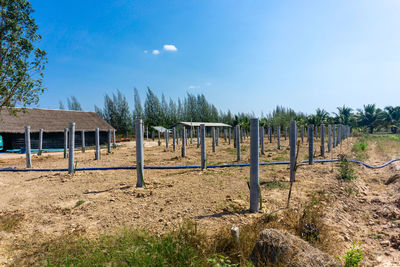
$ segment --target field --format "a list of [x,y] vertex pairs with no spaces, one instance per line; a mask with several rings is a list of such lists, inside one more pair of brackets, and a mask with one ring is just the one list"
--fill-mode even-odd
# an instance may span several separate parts
[[[260,183],[262,191],[262,211],[254,214],[248,212],[249,204],[249,167],[209,169],[203,172],[198,169],[164,170],[144,170],[146,188],[136,188],[136,170],[83,171],[70,175],[64,172],[0,172],[0,265],[29,266],[35,264],[41,264],[49,251],[43,250],[43,244],[57,240],[82,237],[95,240],[102,234],[118,233],[126,229],[143,229],[157,237],[178,229],[188,221],[195,223],[197,230],[205,234],[211,240],[234,225],[241,228],[242,238],[250,240],[243,256],[249,256],[257,234],[264,227],[272,227],[287,230],[297,235],[302,235],[302,225],[309,219],[319,228],[318,238],[310,240],[313,245],[335,257],[342,258],[351,245],[352,241],[360,241],[365,255],[363,261],[364,266],[394,266],[400,262],[400,180],[385,184],[390,178],[399,173],[400,163],[398,162],[382,169],[374,170],[354,165],[355,175],[359,178],[348,181],[337,179],[339,163],[301,165],[297,171],[297,180],[293,186],[290,208],[286,209],[289,186],[289,172],[288,165],[260,167]],[[333,159],[344,152],[349,158],[357,158],[376,166],[390,159],[400,158],[400,139],[395,136],[367,136],[349,138],[324,157]],[[200,151],[194,142],[187,147],[187,158],[180,158],[180,147],[173,153],[171,139],[168,151],[163,143],[159,147],[155,141],[145,140],[145,166],[171,166],[200,165]],[[77,167],[135,166],[135,142],[121,144],[109,154],[102,148],[101,160],[94,161],[94,149],[76,153]],[[221,138],[216,153],[212,153],[211,139],[207,139],[207,165],[236,163],[236,150]],[[39,157],[35,155],[32,160],[32,168],[67,168],[68,160],[63,158],[63,153],[46,153]],[[265,155],[260,156],[260,162],[285,161],[289,159],[288,141],[281,139],[281,150],[276,150],[276,140],[271,144],[265,139]],[[25,168],[24,156],[13,155],[0,155],[0,168],[12,167]],[[242,163],[249,162],[249,138],[242,145]],[[306,140],[300,147],[299,160],[307,159],[308,147]],[[313,144],[318,160],[320,139]],[[253,231],[247,231],[250,225]]]

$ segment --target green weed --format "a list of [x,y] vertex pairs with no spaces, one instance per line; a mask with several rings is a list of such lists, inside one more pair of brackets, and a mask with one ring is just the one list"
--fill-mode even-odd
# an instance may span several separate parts
[[361,249],[361,244],[362,243],[358,242],[357,243],[353,241],[352,246],[346,253],[345,257],[344,255],[345,263],[344,267],[355,267],[359,265],[363,258],[363,253]]

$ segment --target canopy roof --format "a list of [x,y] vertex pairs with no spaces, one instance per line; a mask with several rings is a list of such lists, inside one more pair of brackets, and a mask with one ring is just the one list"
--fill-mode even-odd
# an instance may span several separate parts
[[159,132],[165,132],[166,130],[171,131],[162,126],[153,126],[154,129]]
[[0,113],[0,133],[24,133],[24,126],[31,126],[31,132],[38,132],[42,129],[46,132],[63,132],[65,128],[69,128],[69,125],[72,121],[76,123],[76,131],[86,130],[87,131],[95,131],[95,128],[99,128],[100,131],[108,131],[109,129],[113,130],[114,128],[110,125],[97,114],[93,112],[62,110],[39,109],[33,108],[26,108],[24,112],[22,109],[16,108],[18,111],[16,116],[10,114],[7,109],[3,109]]
[[206,128],[207,127],[231,127],[233,126],[224,123],[208,122],[178,122],[177,125],[181,125],[187,127],[200,127],[201,124],[204,124]]

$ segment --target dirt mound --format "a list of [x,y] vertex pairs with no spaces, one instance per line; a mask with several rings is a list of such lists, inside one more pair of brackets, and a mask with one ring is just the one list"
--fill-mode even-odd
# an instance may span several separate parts
[[282,264],[286,266],[340,266],[342,265],[329,255],[313,247],[303,240],[287,232],[274,229],[266,229],[261,232],[258,240],[252,252],[250,259],[256,266],[260,266]]

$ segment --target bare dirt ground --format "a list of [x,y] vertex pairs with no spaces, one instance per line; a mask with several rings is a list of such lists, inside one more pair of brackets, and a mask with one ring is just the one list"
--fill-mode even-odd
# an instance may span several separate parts
[[[199,229],[211,234],[228,225],[242,226],[266,214],[285,208],[287,199],[288,187],[268,188],[268,182],[281,181],[286,185],[289,179],[289,170],[287,165],[260,167],[260,179],[262,191],[263,209],[260,213],[252,214],[247,212],[249,205],[249,171],[249,167],[212,169],[202,172],[198,169],[168,170],[144,170],[146,188],[136,188],[136,170],[83,171],[72,175],[56,172],[0,172],[0,216],[14,216],[20,220],[16,229],[0,231],[0,265],[7,265],[25,254],[19,248],[33,240],[38,242],[73,232],[80,232],[87,237],[95,237],[102,233],[114,232],[124,227],[141,228],[159,233],[175,229],[186,219],[195,220]],[[324,220],[333,233],[328,252],[332,255],[342,257],[349,248],[352,241],[361,241],[365,255],[363,266],[400,266],[400,179],[385,186],[385,182],[400,171],[400,163],[395,163],[383,169],[373,170],[359,166],[355,167],[358,178],[350,183],[336,179],[338,163],[301,165],[297,172],[297,180],[293,187],[291,207],[299,210],[317,192],[326,192],[332,199],[324,212]],[[171,166],[200,165],[200,149],[196,147],[195,140],[187,147],[187,158],[180,158],[180,144],[173,153],[171,140],[167,151],[164,143],[160,146],[150,140],[145,142],[145,166]],[[101,160],[95,162],[93,149],[76,155],[77,167],[135,166],[135,146],[133,142],[123,144],[108,154],[102,149]],[[212,153],[211,140],[207,140],[208,164],[236,163],[236,150],[220,138],[216,154]],[[400,142],[395,147],[383,148],[375,144],[369,145],[367,162],[376,165],[400,156]],[[39,157],[35,155],[32,160],[32,168],[67,168],[68,160],[63,158],[63,153],[46,153]],[[282,150],[276,150],[276,140],[271,144],[266,140],[265,155],[260,155],[260,161],[287,161],[289,157],[288,141],[282,140]],[[9,167],[25,168],[24,157],[0,157],[0,168]],[[352,144],[356,138],[350,138],[330,153],[326,153],[326,158],[336,158],[339,153],[351,154]],[[242,146],[242,164],[249,161],[249,139]],[[299,161],[307,158],[308,147],[306,142],[301,146]],[[319,151],[318,140],[314,148]]]

